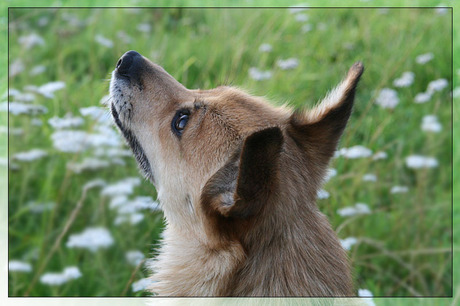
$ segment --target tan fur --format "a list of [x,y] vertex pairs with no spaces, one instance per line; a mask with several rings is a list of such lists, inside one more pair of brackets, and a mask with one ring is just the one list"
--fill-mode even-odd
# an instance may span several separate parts
[[[167,223],[161,248],[151,267],[153,271],[151,292],[160,295],[189,296],[342,296],[353,295],[351,274],[346,255],[328,221],[315,204],[316,196],[329,161],[351,112],[355,88],[363,69],[360,63],[354,65],[343,82],[314,111],[294,112],[286,108],[275,108],[261,98],[251,96],[234,87],[220,87],[210,90],[190,90],[181,85],[162,68],[139,55],[128,76],[121,76],[115,69],[111,83],[112,109],[116,123],[128,141],[145,174],[156,187]],[[190,110],[190,118],[182,135],[178,137],[171,129],[171,122],[179,109]]]

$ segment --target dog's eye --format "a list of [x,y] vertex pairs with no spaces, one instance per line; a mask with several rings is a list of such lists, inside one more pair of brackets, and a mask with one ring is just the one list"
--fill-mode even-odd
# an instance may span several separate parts
[[189,119],[189,113],[190,112],[182,110],[184,111],[178,111],[173,119],[172,124],[172,129],[176,135],[181,136],[182,133],[186,126]]

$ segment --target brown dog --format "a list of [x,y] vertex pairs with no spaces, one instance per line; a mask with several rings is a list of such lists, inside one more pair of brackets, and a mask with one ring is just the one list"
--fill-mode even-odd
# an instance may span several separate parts
[[233,87],[220,87],[210,90],[189,90],[179,83],[162,68],[134,51],[129,51],[121,57],[112,75],[110,90],[112,99],[111,108],[114,120],[132,149],[142,172],[156,187],[167,223],[160,253],[153,263],[152,292],[161,295],[192,296],[353,296],[351,275],[346,254],[325,216],[318,210],[315,201],[327,167],[351,113],[356,86],[364,68],[359,61],[351,67],[344,81],[311,111],[293,112],[286,108],[275,108],[260,98],[251,96]]

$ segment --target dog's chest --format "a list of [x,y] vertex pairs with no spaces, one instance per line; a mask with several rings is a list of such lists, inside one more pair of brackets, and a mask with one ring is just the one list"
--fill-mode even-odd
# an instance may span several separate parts
[[159,253],[152,265],[153,274],[150,278],[154,281],[150,289],[151,292],[161,295],[188,296],[220,296],[227,286],[228,281],[235,270],[244,258],[244,253],[239,244],[229,245],[228,248],[219,250],[211,249],[196,238],[184,236],[170,229],[165,230],[164,240]]

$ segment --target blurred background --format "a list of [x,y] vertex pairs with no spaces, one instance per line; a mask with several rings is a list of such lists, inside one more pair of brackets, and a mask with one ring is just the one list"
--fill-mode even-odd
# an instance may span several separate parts
[[323,188],[318,194],[318,206],[328,217],[352,260],[357,295],[392,296],[452,296],[452,205],[452,143],[451,98],[460,96],[460,87],[453,87],[452,72],[451,12],[446,8],[420,9],[351,9],[291,8],[276,9],[118,8],[9,8],[9,89],[2,97],[0,112],[8,113],[9,123],[0,126],[2,135],[9,133],[9,158],[0,161],[9,171],[8,236],[9,296],[143,296],[149,273],[144,263],[154,257],[164,223],[154,187],[142,178],[128,148],[112,123],[107,106],[110,74],[120,56],[128,50],[135,50],[159,64],[186,87],[207,89],[222,85],[238,86],[255,95],[265,96],[274,105],[290,104],[294,107],[311,107],[339,82],[355,61],[362,60],[366,69],[357,92],[354,112],[342,139]]

